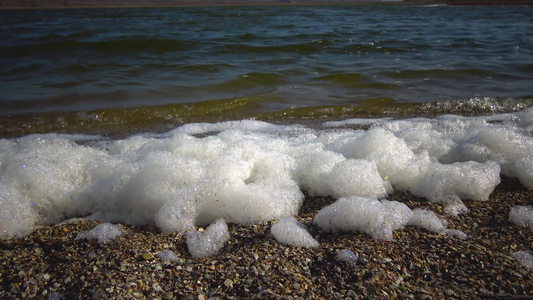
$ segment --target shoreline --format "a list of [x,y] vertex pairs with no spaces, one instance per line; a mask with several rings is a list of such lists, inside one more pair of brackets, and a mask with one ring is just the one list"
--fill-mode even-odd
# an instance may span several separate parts
[[[25,238],[0,240],[0,299],[39,297],[54,299],[111,299],[124,297],[142,299],[208,299],[276,298],[291,299],[340,299],[345,296],[354,299],[394,298],[433,299],[533,299],[533,273],[511,256],[518,251],[532,252],[533,236],[530,228],[511,224],[508,220],[509,209],[516,205],[532,205],[533,192],[526,189],[515,179],[502,178],[502,183],[496,187],[488,201],[464,201],[470,212],[458,217],[445,215],[441,206],[416,197],[406,192],[395,192],[386,199],[400,201],[412,208],[430,209],[448,221],[448,228],[461,230],[469,235],[467,239],[430,232],[411,226],[395,231],[393,241],[376,240],[363,233],[326,233],[311,222],[319,209],[332,202],[331,198],[307,197],[296,219],[309,226],[309,231],[320,243],[320,247],[311,249],[284,245],[277,242],[269,232],[273,221],[251,226],[237,226],[229,224],[230,240],[217,255],[197,260],[193,259],[187,251],[185,233],[161,233],[153,226],[140,226],[122,225],[123,235],[106,244],[76,239],[78,232],[92,228],[99,223],[86,220],[41,227]],[[359,258],[355,263],[335,260],[336,252],[348,248]],[[157,256],[157,252],[169,249],[177,254],[177,261],[163,262]]]
[[476,5],[480,6],[493,5],[533,5],[533,0],[512,0],[508,1],[494,0],[417,0],[391,1],[371,1],[366,0],[358,1],[349,0],[345,1],[339,0],[335,1],[321,0],[308,1],[304,0],[257,0],[253,1],[239,0],[209,0],[205,1],[199,0],[192,0],[170,1],[160,0],[134,1],[136,0],[124,1],[90,0],[80,1],[58,0],[30,0],[24,1],[14,0],[0,1],[0,10],[42,9],[92,8],[138,8],[191,7],[228,6],[295,6],[318,5],[362,5],[366,4],[393,5],[432,5],[469,6]]

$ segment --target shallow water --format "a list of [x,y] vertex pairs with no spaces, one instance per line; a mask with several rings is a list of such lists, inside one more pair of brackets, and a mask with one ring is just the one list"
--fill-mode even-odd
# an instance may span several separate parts
[[336,6],[285,6],[140,8],[40,10],[0,11],[0,129],[5,137],[37,132],[82,132],[106,134],[164,130],[183,123],[251,118],[279,121],[307,118],[343,118],[356,116],[381,115],[407,116],[438,113],[477,114],[520,110],[533,104],[531,81],[533,75],[533,6],[475,7],[435,7],[408,5],[340,5]]

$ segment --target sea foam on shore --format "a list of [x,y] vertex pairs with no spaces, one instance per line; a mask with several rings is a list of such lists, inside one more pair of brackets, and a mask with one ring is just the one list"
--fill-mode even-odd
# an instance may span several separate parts
[[[519,113],[482,117],[443,116],[433,119],[407,119],[401,120],[377,119],[363,122],[374,124],[367,130],[353,130],[351,125],[362,123],[359,119],[325,124],[323,129],[313,129],[297,125],[285,126],[250,120],[212,124],[188,124],[164,134],[140,134],[121,140],[110,140],[94,137],[47,134],[0,140],[0,233],[2,237],[25,236],[41,224],[57,223],[70,218],[82,216],[103,222],[122,222],[128,224],[155,224],[164,232],[189,232],[199,225],[207,225],[222,217],[226,222],[245,225],[296,215],[304,200],[304,194],[336,197],[364,197],[377,200],[385,197],[394,190],[408,190],[413,194],[444,205],[451,214],[467,213],[462,201],[466,199],[485,201],[500,182],[500,174],[518,178],[525,187],[533,188],[533,140],[531,136],[533,113],[531,109]],[[370,220],[367,226],[376,226]]]

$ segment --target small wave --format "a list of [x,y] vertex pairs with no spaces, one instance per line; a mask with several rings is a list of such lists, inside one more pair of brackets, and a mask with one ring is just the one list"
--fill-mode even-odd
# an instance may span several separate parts
[[241,44],[227,44],[220,46],[228,52],[233,53],[239,52],[242,53],[265,54],[270,54],[278,52],[297,53],[301,53],[310,54],[315,53],[319,51],[328,45],[323,44],[318,41],[314,41],[316,42],[288,44],[274,45],[263,45]]
[[470,99],[455,101],[446,101],[431,103],[426,103],[420,104],[421,110],[433,113],[444,114],[442,113],[457,114],[476,114],[499,113],[504,113],[520,111],[533,106],[533,97],[515,98],[503,98],[481,97],[475,97]]
[[247,41],[252,40],[258,37],[252,33],[248,32],[236,36],[237,39]]
[[284,85],[284,84],[288,83],[288,79],[283,75],[275,73],[251,72],[225,81],[212,84],[207,84],[202,86],[202,90],[214,93],[221,93],[239,91],[247,91],[251,89],[255,89],[263,91],[270,90],[274,86]]
[[[210,73],[214,73],[218,72],[221,68],[223,68],[227,67],[227,65],[221,64],[192,64],[190,65],[186,65],[180,66],[177,70],[177,71],[186,73],[191,72]],[[156,65],[154,69],[158,69],[160,67]]]
[[345,88],[356,89],[349,93],[355,93],[357,94],[361,93],[361,89],[380,90],[387,90],[387,91],[400,89],[400,86],[389,82],[382,82],[372,77],[365,75],[361,73],[341,73],[337,74],[334,74],[322,76],[314,79],[319,80],[325,82],[329,85],[337,85]]
[[20,65],[9,68],[9,66],[5,66],[4,72],[10,76],[19,75],[24,75],[31,74],[42,69],[44,65],[45,64],[39,63],[27,63],[29,64]]
[[191,48],[195,43],[189,41],[185,41],[168,38],[149,38],[139,37],[139,38],[108,41],[88,43],[83,43],[82,46],[86,46],[95,51],[102,51],[107,53],[120,52],[118,53],[127,52],[141,52],[145,51],[162,53],[167,52],[192,49]]
[[242,97],[236,98],[213,100],[194,103],[168,104],[170,105],[95,110],[90,112],[79,112],[73,111],[38,113],[40,114],[21,114],[0,116],[0,138],[12,137],[35,133],[80,133],[121,136],[141,132],[148,132],[165,131],[183,123],[212,121],[217,122],[227,120],[248,118],[252,117],[249,112],[255,108],[255,102],[260,101],[259,97]]
[[54,41],[19,45],[15,46],[5,46],[0,49],[0,54],[7,57],[36,56],[47,54],[52,54],[59,57],[61,53],[81,53],[85,52],[104,53],[107,55],[123,55],[127,54],[148,52],[153,53],[162,53],[176,51],[190,50],[196,46],[196,42],[165,38],[158,39],[156,38],[137,37],[135,38],[128,38],[116,40],[102,41],[75,41],[71,40],[61,41]]
[[399,53],[404,53],[408,51],[408,50],[400,47],[386,46],[371,44],[360,43],[358,44],[354,44],[350,45],[340,48],[339,52],[343,53]]
[[346,83],[353,84],[363,82],[367,82],[371,80],[369,77],[361,73],[337,73],[339,74],[334,74],[326,75],[315,78],[316,80],[320,80],[335,83]]
[[504,73],[499,73],[495,71],[486,70],[482,69],[468,68],[444,69],[437,68],[433,69],[409,69],[398,71],[391,71],[378,73],[381,75],[399,80],[406,79],[418,79],[422,78],[445,79],[465,80],[478,77],[479,78],[495,78],[512,80],[513,79],[521,79],[518,76]]
[[205,122],[218,122],[228,120],[239,120],[251,118],[261,120],[287,123],[298,122],[305,120],[316,123],[328,120],[340,120],[348,118],[383,117],[407,117],[434,116],[448,114],[462,115],[466,116],[513,112],[523,110],[533,106],[533,96],[522,98],[475,98],[462,100],[427,103],[401,103],[392,98],[369,98],[358,101],[358,105],[329,105],[293,108],[289,109],[261,112],[258,108],[261,102],[269,100],[260,96],[254,96],[204,101],[200,102],[116,109],[106,109],[88,112],[54,112],[34,114],[5,115],[0,117],[0,127],[1,137],[11,137],[24,135],[32,133],[47,133],[51,132],[66,133],[98,134],[102,135],[119,136],[142,132],[162,132],[184,123]]
[[296,108],[280,111],[264,113],[257,116],[260,119],[267,120],[290,119],[313,119],[318,121],[325,119],[333,119],[338,120],[346,118],[361,117],[405,117],[434,116],[446,114],[453,114],[469,116],[513,112],[520,111],[533,106],[533,97],[515,98],[492,98],[488,97],[482,98],[481,97],[463,100],[426,103],[402,103],[390,98],[371,98],[358,101],[358,105],[334,105],[320,106]]

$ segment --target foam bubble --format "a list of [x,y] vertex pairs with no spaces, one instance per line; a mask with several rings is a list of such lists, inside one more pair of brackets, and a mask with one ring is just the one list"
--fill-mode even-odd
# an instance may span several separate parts
[[358,258],[351,250],[347,249],[341,249],[343,250],[339,250],[335,256],[335,259],[339,261],[342,261],[350,263],[356,263],[358,259]]
[[421,227],[430,231],[440,233],[444,233],[446,230],[447,222],[436,215],[433,211],[425,209],[415,209],[411,212],[413,213],[407,224],[409,225]]
[[530,253],[526,251],[517,251],[519,252],[514,252],[512,255],[512,257],[516,259],[519,263],[523,265],[529,269],[533,269],[533,255]]
[[377,199],[353,196],[341,198],[332,204],[320,210],[315,217],[315,223],[324,230],[334,232],[339,231],[352,232],[359,231],[364,232],[377,239],[388,240],[392,240],[392,231],[401,228],[406,224],[410,217],[411,211],[406,205],[395,201],[386,201],[382,202]]
[[378,171],[382,178],[386,178],[391,183],[393,187],[404,189],[414,185],[420,175],[420,170],[427,162],[426,157],[418,157],[407,145],[404,140],[396,137],[392,132],[379,127],[374,127],[363,134],[344,139],[333,148],[338,151],[348,158],[365,159],[375,162]]
[[316,195],[331,196],[335,198],[350,196],[374,197],[376,198],[383,197],[393,190],[390,184],[382,179],[374,162],[361,159],[347,159],[341,154],[330,151],[324,151],[298,156],[296,167],[294,174],[302,189],[306,190],[310,195]]
[[89,239],[87,240],[95,239],[99,241],[97,242],[103,243],[107,243],[119,236],[121,236],[123,233],[120,225],[115,225],[108,223],[103,223],[98,225],[92,229],[88,231],[82,231],[78,233],[76,239]]
[[65,215],[71,215],[76,212],[77,200],[73,195],[84,188],[85,179],[88,178],[85,167],[86,161],[100,158],[100,151],[77,145],[73,142],[53,135],[45,136],[32,135],[12,141],[4,140],[0,143],[0,236],[23,236],[32,231],[35,225],[60,222],[65,219]]
[[458,237],[458,238],[463,240],[468,238],[468,235],[462,231],[460,230],[451,229],[447,229],[446,231],[445,229],[445,234],[454,236]]
[[455,161],[465,161],[470,160],[479,162],[483,162],[491,160],[499,164],[502,174],[517,178],[529,189],[533,188],[533,165],[530,154],[533,150],[533,139],[529,136],[525,135],[511,127],[503,126],[485,125],[487,126],[472,128],[471,132],[456,136],[457,146],[449,152],[445,160],[446,162]]
[[158,257],[163,261],[176,261],[178,258],[176,254],[171,250],[166,249],[161,251],[160,251],[155,255]]
[[307,153],[302,153],[297,159],[296,168],[294,172],[294,176],[299,183],[300,187],[311,195],[329,195],[333,193],[326,181],[327,178],[336,164],[346,160],[343,155],[332,151],[324,151],[321,149]]
[[195,230],[189,231],[187,235],[187,245],[189,252],[193,258],[198,259],[214,255],[221,249],[223,248],[224,244],[228,241],[229,237],[228,227],[224,219],[218,219],[202,232]]
[[360,159],[349,159],[338,163],[333,167],[329,175],[324,180],[325,184],[329,187],[332,197],[337,198],[358,195],[356,196],[379,198],[386,196],[386,195],[393,190],[389,183],[384,181],[381,177],[374,162]]
[[384,215],[385,221],[392,230],[401,229],[407,224],[412,217],[413,213],[411,209],[406,205],[398,201],[380,200],[384,210]]
[[513,223],[514,224],[522,226],[529,226],[532,230],[533,228],[533,206],[516,206],[511,209],[511,210],[509,214],[509,221]]
[[419,194],[431,201],[445,204],[453,202],[462,198],[481,201],[488,200],[489,195],[500,182],[500,169],[499,165],[491,161],[484,163],[470,162],[456,163],[449,165],[445,165],[437,163],[432,163],[417,184],[417,192],[414,194]]
[[517,122],[520,126],[525,127],[533,126],[533,108],[529,108],[516,114],[516,119],[517,117],[518,122]]
[[287,217],[280,219],[273,224],[271,230],[272,234],[278,242],[292,246],[299,247],[313,248],[319,246],[319,243],[310,235],[305,226],[292,217]]

